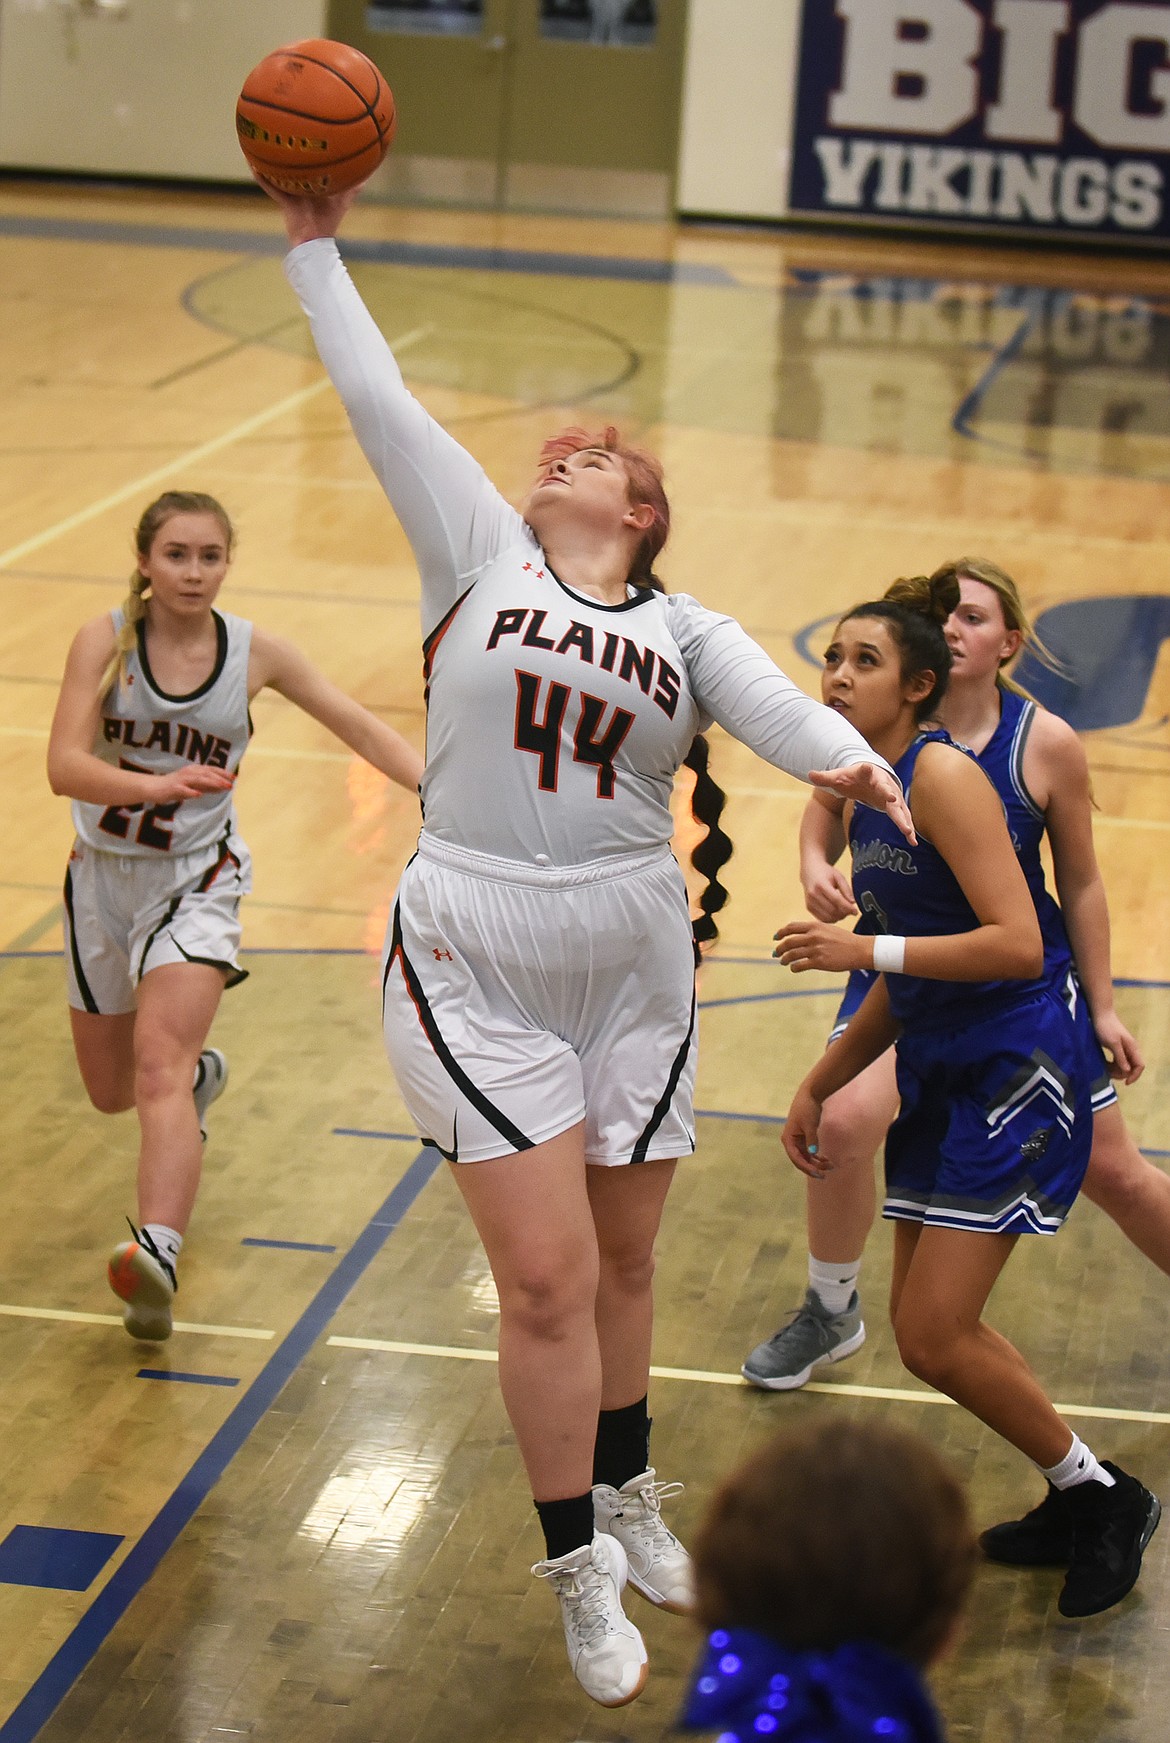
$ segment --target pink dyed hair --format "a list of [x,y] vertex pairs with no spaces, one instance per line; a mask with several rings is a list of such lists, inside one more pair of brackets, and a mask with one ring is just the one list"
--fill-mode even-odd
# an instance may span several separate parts
[[663,586],[653,572],[653,563],[665,544],[670,530],[670,509],[664,486],[662,464],[650,451],[625,443],[617,427],[608,424],[601,432],[592,433],[581,427],[566,428],[546,441],[540,450],[539,461],[542,466],[587,449],[602,449],[620,459],[626,468],[629,485],[628,497],[632,505],[649,505],[655,518],[638,545],[629,579],[634,585],[651,587],[661,591]]

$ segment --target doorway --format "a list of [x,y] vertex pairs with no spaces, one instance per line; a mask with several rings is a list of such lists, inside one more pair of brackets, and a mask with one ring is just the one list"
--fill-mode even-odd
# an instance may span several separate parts
[[395,94],[400,119],[396,146],[371,184],[372,194],[385,200],[664,219],[673,209],[684,55],[686,0],[330,0],[329,33],[362,49],[379,66]]

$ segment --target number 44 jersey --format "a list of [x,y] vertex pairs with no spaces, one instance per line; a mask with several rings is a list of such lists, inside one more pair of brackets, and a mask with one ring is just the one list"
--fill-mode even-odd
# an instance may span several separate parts
[[427,770],[423,786],[425,828],[433,837],[497,857],[563,866],[667,843],[672,835],[672,780],[696,733],[716,716],[779,762],[793,755],[802,775],[819,754],[830,764],[847,749],[837,719],[809,702],[732,620],[707,610],[689,597],[637,589],[622,603],[609,607],[561,583],[529,535],[490,563],[434,628],[423,645],[427,701]]
[[[142,623],[138,625],[137,643],[126,657],[123,680],[114,684],[101,702],[93,754],[113,766],[161,776],[190,763],[236,772],[251,734],[246,683],[253,625],[242,619],[216,610],[213,614],[217,641],[215,664],[205,683],[180,697],[163,691],[151,671]],[[231,789],[158,805],[112,806],[73,801],[74,827],[80,840],[93,849],[131,856],[186,855],[213,846],[236,826]],[[121,629],[124,615],[119,608],[111,614],[116,632]]]

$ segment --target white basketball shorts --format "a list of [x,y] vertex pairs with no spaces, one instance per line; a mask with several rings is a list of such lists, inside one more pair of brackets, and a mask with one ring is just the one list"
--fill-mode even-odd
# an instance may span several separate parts
[[693,1110],[696,1034],[694,956],[686,890],[681,870],[667,847],[569,868],[543,868],[504,861],[437,842],[423,833],[417,854],[405,869],[390,919],[383,965],[384,1032],[388,1055],[419,1133],[450,1161],[473,1162],[520,1152],[584,1122],[586,1162],[609,1166],[676,1157],[695,1149]]
[[214,846],[186,855],[145,858],[96,850],[77,840],[70,854],[64,889],[65,956],[69,1003],[74,1009],[100,1014],[122,1014],[136,1009],[138,984],[149,970],[170,963],[205,963],[224,970],[228,987],[247,977],[238,964],[240,898],[251,889],[251,858],[241,838],[230,833]]

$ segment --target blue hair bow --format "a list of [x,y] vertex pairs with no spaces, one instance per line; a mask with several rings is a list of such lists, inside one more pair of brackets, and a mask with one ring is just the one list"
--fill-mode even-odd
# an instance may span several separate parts
[[944,1743],[940,1723],[919,1674],[911,1664],[871,1642],[855,1642],[828,1652],[794,1651],[765,1636],[739,1629],[714,1631],[696,1671],[680,1723],[681,1729],[719,1732],[717,1743]]

